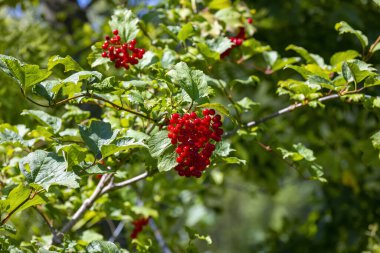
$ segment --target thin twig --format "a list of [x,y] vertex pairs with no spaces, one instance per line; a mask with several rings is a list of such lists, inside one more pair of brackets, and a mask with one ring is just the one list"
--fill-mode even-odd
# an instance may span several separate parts
[[120,106],[106,99],[95,94],[93,94],[90,96],[98,100],[102,101],[111,105],[115,108],[119,109],[120,110],[126,111],[128,112],[136,115],[149,120],[155,122],[155,120],[146,115],[143,114],[135,111],[131,109]]
[[57,231],[54,228],[52,224],[52,222],[50,222],[46,216],[38,206],[34,206],[34,208],[39,214],[43,219],[49,228],[51,232],[53,235],[53,236],[55,235]]
[[367,54],[364,58],[363,60],[366,61],[368,61],[372,56],[374,52],[373,51],[376,46],[376,45],[380,43],[380,34],[375,41],[370,47]]

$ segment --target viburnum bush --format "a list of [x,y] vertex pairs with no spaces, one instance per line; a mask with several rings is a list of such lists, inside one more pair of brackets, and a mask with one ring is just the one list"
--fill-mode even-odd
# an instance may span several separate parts
[[[76,26],[77,19],[65,29],[55,26],[62,14],[57,13],[57,19],[51,20],[50,15],[41,15],[54,26],[45,36],[31,29],[39,40],[20,52],[11,45],[23,36],[10,29],[0,52],[0,77],[4,85],[13,85],[23,101],[10,94],[4,94],[0,106],[8,114],[16,114],[21,107],[22,119],[0,118],[1,197],[0,201],[1,219],[0,252],[165,252],[276,252],[280,251],[301,252],[309,247],[323,250],[359,251],[376,245],[378,209],[372,198],[376,200],[380,190],[377,185],[380,143],[378,119],[380,77],[375,53],[380,50],[380,37],[368,38],[365,33],[342,21],[336,24],[333,44],[352,39],[357,48],[343,48],[325,59],[290,40],[282,56],[264,41],[259,41],[260,27],[267,30],[274,21],[265,19],[266,10],[251,9],[249,1],[162,1],[153,7],[129,9],[125,6],[113,6],[112,14],[108,13],[112,1],[95,1],[80,10],[95,8],[91,15],[110,15],[85,21],[87,25]],[[53,9],[47,1],[42,9],[33,1],[30,6],[36,16],[46,8]],[[20,9],[12,15],[28,15],[23,13],[26,3],[17,2]],[[342,248],[350,237],[358,246]],[[364,218],[361,214],[365,208],[373,208],[373,213]],[[356,204],[347,204],[341,199],[344,195]],[[301,241],[308,242],[292,251],[292,247]],[[372,232],[368,244],[366,234],[367,228]],[[335,213],[347,214],[348,222]],[[34,61],[41,50],[47,54]],[[334,238],[325,233],[334,229]],[[314,242],[323,237],[326,243]]]

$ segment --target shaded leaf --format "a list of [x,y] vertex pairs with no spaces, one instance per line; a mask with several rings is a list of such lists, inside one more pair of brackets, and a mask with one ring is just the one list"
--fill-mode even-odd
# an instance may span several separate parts
[[89,148],[95,155],[98,158],[99,155],[101,155],[101,149],[103,145],[107,145],[112,143],[115,139],[119,131],[118,130],[114,131],[112,130],[111,125],[112,124],[101,121],[92,121],[89,127],[81,126],[79,126],[80,134],[82,138],[86,144]]

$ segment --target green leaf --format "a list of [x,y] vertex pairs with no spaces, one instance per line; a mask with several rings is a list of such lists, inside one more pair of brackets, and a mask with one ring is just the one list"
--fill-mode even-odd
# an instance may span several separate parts
[[84,126],[79,126],[80,134],[82,138],[91,151],[94,153],[97,158],[101,153],[102,146],[105,145],[111,144],[115,139],[119,131],[120,130],[113,131],[110,123],[108,123],[101,121],[92,121],[89,127],[88,128]]
[[81,66],[70,56],[67,56],[64,58],[57,55],[49,58],[48,65],[48,70],[49,70],[53,69],[56,65],[61,64],[64,66],[64,72],[73,71],[81,71],[83,70]]
[[194,35],[194,29],[191,23],[186,23],[188,24],[183,25],[179,32],[177,36],[180,41],[184,41],[188,38]]
[[227,8],[231,6],[231,4],[230,0],[212,0],[208,5],[209,8],[212,9],[217,9],[219,10]]
[[234,9],[235,8],[230,7],[228,8],[224,8],[215,13],[215,18],[216,18],[222,21],[226,24],[233,27],[237,27],[241,26],[240,15],[241,14]]
[[180,62],[175,65],[174,68],[167,73],[173,80],[176,83],[186,92],[193,101],[196,101],[201,98],[206,97],[209,93],[207,85],[207,80],[206,76],[202,71],[198,70],[193,70],[188,67],[186,63]]
[[360,53],[354,50],[346,50],[348,51],[339,52],[335,53],[330,59],[330,63],[332,66],[336,66],[345,61],[347,61],[355,58],[361,55],[360,54]]
[[66,157],[66,161],[68,165],[68,167],[73,167],[71,166],[77,165],[84,161],[86,157],[86,149],[74,143],[74,144],[65,145],[59,146],[56,147],[56,151],[58,154],[61,150],[63,152],[63,156]]
[[312,88],[320,89],[320,87],[322,87],[330,90],[334,90],[335,88],[330,80],[328,80],[320,76],[316,75],[310,75],[307,79],[306,84],[308,85]]
[[30,116],[38,121],[41,125],[46,126],[53,130],[53,131],[56,135],[60,130],[62,126],[62,121],[60,118],[53,116],[50,115],[45,112],[38,110],[25,110],[20,114]]
[[163,68],[168,68],[173,65],[175,64],[177,56],[178,56],[176,52],[167,48],[166,48],[164,52],[163,53],[161,60],[161,64]]
[[372,144],[375,149],[380,150],[380,131],[378,131],[378,132],[371,136],[371,138]]
[[55,92],[53,92],[54,88],[57,86],[61,87],[60,86],[61,82],[58,80],[47,80],[38,84],[33,87],[33,92],[44,98],[51,103],[54,99],[59,90]]
[[185,229],[188,234],[188,235],[191,240],[195,240],[196,239],[205,241],[206,243],[210,245],[212,244],[212,240],[210,236],[206,235],[201,235],[197,232],[189,227],[186,226]]
[[305,160],[310,161],[314,161],[316,159],[313,154],[313,151],[305,147],[302,143],[297,143],[299,144],[294,144],[293,147]]
[[380,108],[380,97],[375,97],[377,98],[373,99],[372,104],[372,106],[376,108]]
[[238,158],[236,157],[223,157],[222,160],[227,164],[231,164],[246,165],[246,161]]
[[101,241],[97,240],[99,241],[93,241],[87,246],[86,251],[86,252],[91,253],[122,253],[122,252],[114,243],[107,241]]
[[112,76],[106,78],[100,82],[94,83],[88,88],[91,90],[95,90],[96,92],[103,93],[109,93],[116,90],[119,86],[119,83],[114,76]]
[[8,56],[4,55],[0,55],[0,69],[3,71],[16,81],[22,89],[26,90],[27,88],[32,86],[44,80],[50,76],[52,72],[45,69],[41,69],[36,65],[31,65],[23,63],[15,58]]
[[311,179],[317,180],[323,183],[327,182],[328,181],[324,178],[323,177],[324,174],[323,167],[317,164],[313,163],[309,168],[309,171],[312,176]]
[[16,234],[17,231],[16,228],[9,224],[5,223],[6,224],[0,225],[0,231],[4,230],[10,233],[15,234]]
[[14,144],[12,145],[19,144],[24,145],[25,143],[22,137],[16,132],[10,129],[6,128],[1,131],[0,132],[0,144]]
[[249,98],[247,97],[245,97],[239,101],[237,101],[237,104],[241,107],[246,110],[250,110],[254,107],[258,106],[259,104],[253,101]]
[[216,144],[216,149],[215,147],[214,155],[217,155],[221,157],[227,157],[232,151],[236,151],[235,150],[231,148],[231,144],[230,143],[225,141],[221,141]]
[[156,133],[152,136],[151,136],[147,142],[147,143],[149,150],[150,153],[152,157],[158,157],[167,149],[171,146],[171,141],[168,137],[168,131],[164,130],[163,130]]
[[148,67],[148,66],[152,65],[157,62],[158,62],[158,58],[152,51],[148,51],[144,54],[143,58],[139,60],[138,64],[137,64],[134,66],[140,69],[143,69]]
[[260,80],[259,77],[255,76],[256,75],[252,75],[247,78],[245,79],[233,79],[230,83],[231,86],[234,86],[236,84],[251,85],[259,83]]
[[344,78],[347,82],[348,83],[353,82],[354,80],[353,74],[349,66],[346,61],[342,64],[342,74]]
[[356,30],[352,28],[349,24],[343,21],[341,21],[335,25],[335,29],[339,32],[339,34],[349,33],[355,35],[360,42],[362,46],[363,50],[368,44],[368,39],[360,30]]
[[62,81],[62,83],[72,83],[77,84],[81,81],[86,79],[87,83],[91,83],[99,81],[102,79],[102,75],[100,72],[94,71],[81,71],[76,73],[75,73],[70,76]]
[[380,75],[375,75],[377,76],[370,76],[365,80],[364,85],[366,87],[368,87],[380,85]]
[[368,77],[376,75],[376,72],[375,74],[376,69],[371,66],[371,64],[355,59],[354,59],[343,63],[342,67],[342,71],[343,75],[347,82],[352,82],[353,80],[356,84],[362,81]]
[[118,29],[119,33],[120,37],[121,35],[122,40],[128,42],[136,37],[139,31],[138,27],[138,23],[139,21],[134,15],[131,10],[124,10],[120,9],[115,11],[110,20],[109,24],[112,30]]
[[232,46],[233,44],[229,38],[220,36],[215,39],[212,39],[206,40],[206,43],[210,49],[211,50],[220,54],[224,52]]
[[101,151],[103,158],[106,157],[110,156],[117,153],[118,152],[125,151],[132,148],[139,148],[143,147],[144,148],[148,148],[148,146],[144,144],[144,143],[140,141],[136,141],[134,138],[128,137],[124,137],[117,139],[110,144],[101,146]]
[[63,157],[59,157],[56,153],[49,152],[42,150],[37,150],[37,151],[30,153],[25,157],[20,160],[19,165],[21,171],[24,175],[29,183],[37,184],[42,187],[48,191],[49,187],[52,185],[60,185],[75,188],[80,187],[77,181],[79,178],[72,172],[67,172],[67,163],[65,162]]
[[206,59],[216,61],[220,59],[220,54],[214,51],[212,51],[210,47],[205,43],[198,43],[196,44],[197,46],[199,51]]
[[[21,211],[27,208],[36,205],[43,204],[46,202],[39,196],[34,194],[30,188],[23,185],[24,184],[19,184],[18,186],[13,189],[12,190],[9,194],[6,200],[7,210],[5,210],[9,213],[12,212],[17,209],[17,212]],[[32,198],[33,194],[35,196]]]
[[292,50],[299,54],[301,57],[305,59],[308,64],[316,64],[320,66],[324,66],[325,65],[323,60],[324,59],[319,56],[315,54],[309,53],[305,48],[301,47],[291,44],[285,49],[288,50]]
[[299,73],[304,79],[307,79],[309,75],[312,75],[313,73],[303,66],[292,65],[289,65],[285,66],[285,69],[292,69]]
[[158,158],[158,163],[157,167],[160,172],[168,171],[175,167],[177,164],[176,160],[177,154],[176,154],[174,146],[171,146],[171,147],[165,150]]
[[227,108],[223,105],[219,103],[205,103],[200,105],[199,105],[196,107],[205,108],[210,108],[214,109],[219,112],[225,116],[229,118],[232,118]]

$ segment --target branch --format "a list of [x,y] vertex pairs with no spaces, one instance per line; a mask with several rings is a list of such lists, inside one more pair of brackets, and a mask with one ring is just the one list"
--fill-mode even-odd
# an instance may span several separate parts
[[122,188],[136,182],[141,180],[144,179],[149,176],[148,172],[145,172],[141,174],[130,179],[117,183],[110,182],[110,184],[109,184],[102,190],[101,195],[102,195],[110,191],[116,190],[117,189]]
[[95,189],[90,198],[86,199],[79,208],[74,214],[69,222],[62,228],[60,232],[56,232],[53,236],[53,244],[61,244],[63,240],[63,234],[71,230],[73,226],[77,223],[86,211],[90,209],[96,200],[104,194],[111,191],[124,187],[148,177],[148,172],[145,172],[133,178],[117,183],[113,183],[113,174],[107,174],[103,175]]
[[[302,107],[307,105],[307,103],[296,103],[280,110],[274,113],[264,117],[256,121],[247,122],[246,127],[252,127],[258,125],[267,121],[271,119],[282,115],[292,111],[297,108]],[[338,94],[333,94],[317,99],[318,102],[320,102],[335,99],[340,97],[340,95]]]

